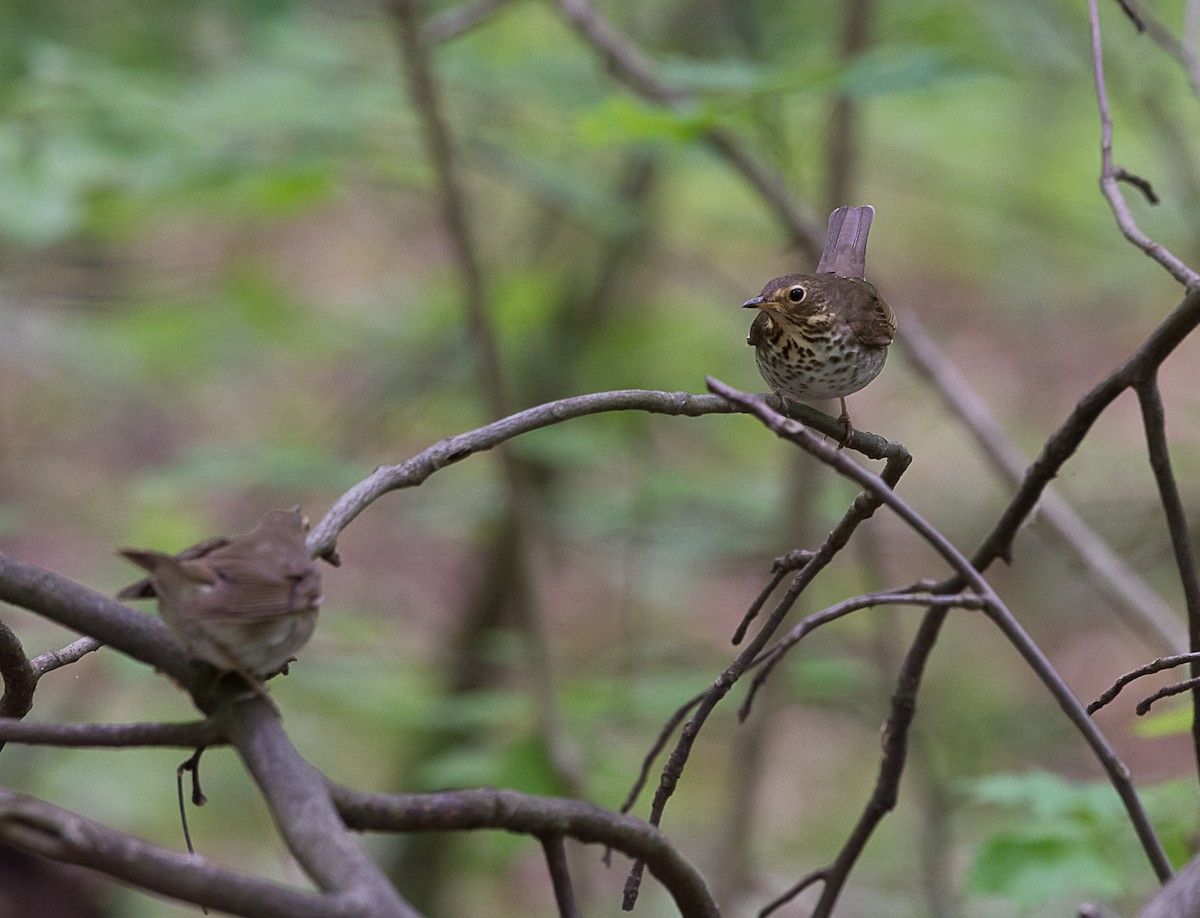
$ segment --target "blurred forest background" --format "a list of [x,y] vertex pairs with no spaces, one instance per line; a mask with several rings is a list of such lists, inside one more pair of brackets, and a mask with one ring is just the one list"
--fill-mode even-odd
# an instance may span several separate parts
[[[314,519],[371,469],[509,412],[568,395],[623,388],[703,391],[705,374],[761,392],[740,304],[776,274],[813,269],[751,187],[702,141],[718,125],[779,173],[820,224],[835,203],[875,205],[869,269],[891,303],[915,313],[1030,456],[1083,394],[1122,360],[1181,298],[1177,284],[1120,236],[1097,188],[1099,129],[1083,2],[685,0],[596,4],[690,100],[672,110],[640,99],[614,80],[552,2],[514,0],[462,35],[436,31],[451,3],[431,5],[432,60],[483,270],[503,392],[481,358],[391,16],[374,2],[9,0],[0,6],[0,549],[111,594],[136,576],[113,555],[121,544],[179,549],[207,535],[249,530],[263,510],[300,504]],[[495,455],[479,456],[374,505],[342,535],[318,632],[289,676],[271,684],[299,750],[334,779],[360,789],[411,790],[488,784],[619,805],[665,719],[727,665],[730,634],[781,553],[820,541],[855,491],[745,417],[670,418],[629,413],[586,418],[521,437],[512,446],[530,482],[531,506],[515,508]],[[900,805],[868,847],[839,915],[1062,916],[1090,896],[1129,912],[1157,886],[1116,798],[1081,740],[995,629],[979,615],[955,611],[930,667]],[[737,692],[703,734],[662,826],[709,878],[731,916],[761,904],[834,855],[871,789],[894,671],[920,612],[886,607],[817,632],[782,668],[748,724],[735,723]],[[1143,229],[1194,266],[1200,258],[1200,110],[1185,73],[1111,4],[1102,4],[1118,160],[1154,183],[1161,205],[1130,199]],[[966,551],[978,544],[1011,493],[906,359],[904,324],[882,378],[849,401],[856,426],[904,443],[916,458],[899,491]],[[1035,521],[991,579],[1082,700],[1166,649],[1129,631]],[[474,833],[365,841],[398,872],[401,891],[430,915],[554,915],[540,852],[526,838]],[[167,846],[182,847],[175,803],[175,750],[73,751],[10,745],[0,757],[0,781]],[[1076,508],[1177,609],[1179,590],[1132,393],[1102,418],[1057,485]],[[1179,700],[1140,722],[1131,695],[1097,718],[1130,767],[1173,857],[1183,860],[1200,804]],[[32,719],[50,721],[188,719],[187,696],[144,667],[102,650],[42,685]],[[207,804],[189,815],[197,850],[217,861],[299,883],[253,787],[230,751],[205,755]],[[944,575],[944,566],[889,515],[881,512],[803,599],[803,612],[876,587]],[[1173,458],[1187,507],[1200,507],[1200,343],[1187,341],[1162,372]],[[625,871],[587,848],[576,874],[586,915],[618,914]],[[7,606],[2,612],[33,654],[63,645],[70,635]],[[112,916],[158,916],[195,912],[114,887],[104,892]],[[837,100],[855,114],[850,152],[830,154]],[[869,24],[862,51],[842,51],[848,9]],[[637,914],[672,915],[667,897],[647,883]],[[1184,0],[1163,0],[1156,15],[1178,31]],[[805,915],[805,897],[779,914]]]

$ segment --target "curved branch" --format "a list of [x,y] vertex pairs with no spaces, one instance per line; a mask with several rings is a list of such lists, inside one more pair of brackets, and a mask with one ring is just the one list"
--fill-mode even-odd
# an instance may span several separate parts
[[556,834],[616,849],[642,860],[672,896],[681,913],[692,918],[718,918],[719,912],[700,872],[672,846],[669,840],[655,827],[642,820],[614,812],[584,801],[533,796],[509,790],[477,789],[406,795],[366,794],[333,785],[332,792],[339,811],[348,826],[359,831],[431,831],[497,829],[539,836]]
[[1200,661],[1200,653],[1185,653],[1159,658],[1119,677],[1114,684],[1087,707],[1088,714],[1092,714],[1113,701],[1125,686],[1140,678],[1160,671],[1178,666]]
[[1113,163],[1113,124],[1109,104],[1104,70],[1102,41],[1097,0],[1088,0],[1094,80],[1101,123],[1101,150],[1102,164],[1100,182],[1101,190],[1113,213],[1120,231],[1125,238],[1168,271],[1178,282],[1190,290],[1200,288],[1200,275],[1162,245],[1154,241],[1139,228],[1130,211],[1119,184],[1128,174]]
[[982,609],[987,604],[980,596],[965,593],[941,594],[893,591],[868,594],[851,598],[807,616],[787,633],[775,646],[761,655],[755,662],[759,664],[757,673],[752,681],[745,700],[739,710],[739,719],[743,720],[748,716],[755,696],[775,667],[790,650],[811,632],[822,626],[858,610],[883,605],[909,605],[950,609],[955,608]]
[[[420,485],[437,471],[477,453],[489,450],[517,436],[579,417],[608,412],[633,410],[665,415],[697,417],[702,415],[736,413],[742,410],[715,395],[650,390],[618,390],[564,398],[521,411],[471,431],[444,439],[402,463],[382,466],[342,495],[309,535],[308,544],[313,556],[334,558],[338,534],[360,513],[381,496],[391,491]],[[896,454],[897,444],[868,432],[854,430],[847,446],[871,458],[885,459]],[[804,423],[831,437],[841,439],[845,428],[835,419],[807,406],[799,405],[792,410]],[[769,396],[768,403],[778,405],[778,399]]]
[[0,788],[0,841],[22,851],[90,868],[111,877],[152,892],[250,918],[372,918],[377,913],[365,911],[362,900],[350,894],[313,895],[263,880],[251,878],[208,864],[204,858],[165,849],[34,798]]
[[138,612],[51,571],[18,561],[0,552],[0,600],[22,607],[111,646],[130,656],[166,673],[191,690],[197,683],[190,671],[185,654],[156,617]]
[[[0,620],[0,678],[4,690],[0,698],[0,717],[21,718],[32,708],[34,690],[36,686],[37,677],[18,637],[4,622]],[[0,738],[0,749],[4,741]]]

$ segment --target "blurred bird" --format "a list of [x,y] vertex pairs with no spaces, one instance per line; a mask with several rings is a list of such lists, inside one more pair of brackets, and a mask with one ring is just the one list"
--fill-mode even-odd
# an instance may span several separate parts
[[236,672],[261,694],[266,694],[260,681],[282,670],[313,634],[321,598],[320,574],[304,545],[307,521],[298,510],[265,513],[254,530],[238,537],[209,539],[174,556],[151,550],[121,549],[119,554],[150,573],[148,577],[121,590],[118,599],[157,597],[160,617],[191,658],[206,662],[224,672]]
[[789,398],[803,401],[839,398],[845,433],[841,444],[848,442],[852,429],[844,397],[862,389],[880,373],[896,331],[895,315],[872,284],[864,279],[867,238],[874,211],[871,206],[838,208],[830,216],[827,241],[815,274],[790,274],[770,280],[758,295],[742,305],[760,310],[751,327],[747,342],[756,349],[756,363],[763,378],[788,408]]

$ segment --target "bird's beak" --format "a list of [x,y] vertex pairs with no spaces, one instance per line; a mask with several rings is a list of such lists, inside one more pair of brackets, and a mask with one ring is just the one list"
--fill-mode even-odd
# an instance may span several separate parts
[[769,305],[761,295],[748,300],[743,304],[743,308],[767,308]]

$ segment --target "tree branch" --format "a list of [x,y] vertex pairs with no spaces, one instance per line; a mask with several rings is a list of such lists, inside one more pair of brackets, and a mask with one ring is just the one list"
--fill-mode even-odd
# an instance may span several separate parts
[[[812,434],[799,424],[782,416],[754,396],[738,392],[711,378],[708,383],[712,390],[743,405],[779,436],[796,444],[862,488],[881,504],[885,504],[947,562],[957,577],[970,586],[985,602],[984,610],[1026,661],[1088,743],[1120,796],[1151,864],[1160,878],[1165,879],[1171,875],[1171,867],[1136,794],[1127,769],[1067,685],[970,560],[893,491],[889,483],[858,465],[843,453]],[[832,869],[815,915],[828,914],[839,891],[838,875]]]
[[297,753],[267,701],[256,695],[221,707],[217,721],[239,754],[267,802],[280,833],[301,866],[322,891],[340,893],[352,898],[372,918],[415,918],[418,913],[404,901],[348,831],[333,804],[328,785],[322,776]]
[[1155,242],[1140,230],[1129,209],[1119,184],[1122,178],[1129,174],[1113,164],[1113,126],[1104,74],[1102,41],[1097,0],[1088,0],[1094,77],[1101,124],[1101,155],[1102,163],[1100,181],[1101,190],[1113,213],[1120,231],[1125,238],[1167,270],[1177,281],[1190,290],[1200,287],[1200,275],[1162,245]]
[[[381,496],[391,491],[419,485],[439,470],[526,433],[586,415],[633,410],[665,415],[697,417],[705,415],[737,413],[739,409],[715,395],[649,390],[619,390],[570,397],[538,405],[468,432],[444,439],[407,460],[395,465],[384,465],[342,495],[309,535],[307,544],[315,557],[335,557],[337,536],[360,513]],[[869,432],[854,430],[847,446],[870,458],[885,459],[894,454],[899,445]],[[807,406],[799,405],[792,412],[806,424],[833,438],[841,438],[845,428],[837,420]],[[779,400],[769,397],[768,402],[777,405]]]
[[599,844],[644,860],[651,872],[670,893],[681,913],[692,918],[719,918],[719,912],[700,873],[657,828],[635,817],[619,814],[584,801],[533,796],[509,790],[474,789],[422,794],[366,794],[335,786],[332,790],[339,812],[349,827],[358,831],[402,832],[498,829],[538,836],[555,833],[588,844]]
[[118,880],[155,893],[250,918],[372,918],[377,913],[366,910],[362,898],[349,893],[313,895],[209,865],[204,858],[161,848],[35,798],[0,789],[0,841],[21,851],[91,868]]

